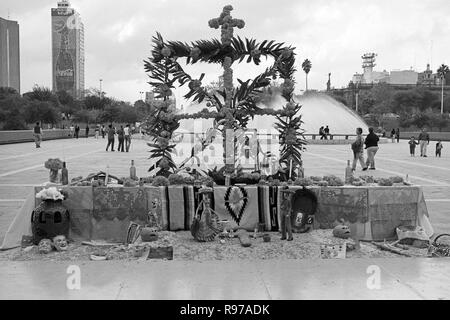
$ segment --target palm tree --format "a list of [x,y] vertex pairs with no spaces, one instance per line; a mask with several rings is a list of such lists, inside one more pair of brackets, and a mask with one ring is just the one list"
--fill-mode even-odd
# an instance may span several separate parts
[[443,64],[438,68],[437,72],[441,80],[441,114],[443,114],[443,110],[444,104],[443,100],[444,96],[444,82],[446,74],[450,71],[448,66],[444,64]]
[[310,72],[312,65],[310,60],[307,59],[306,58],[302,64],[302,68],[304,71],[306,75],[306,92],[308,89],[308,73]]

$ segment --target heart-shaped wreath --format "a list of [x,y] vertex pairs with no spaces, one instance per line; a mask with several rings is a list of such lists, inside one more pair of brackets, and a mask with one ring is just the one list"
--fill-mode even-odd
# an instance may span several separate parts
[[225,206],[228,212],[232,217],[235,222],[239,225],[244,212],[248,203],[248,193],[244,188],[240,187],[233,186],[228,188],[225,194],[224,201],[225,199]]

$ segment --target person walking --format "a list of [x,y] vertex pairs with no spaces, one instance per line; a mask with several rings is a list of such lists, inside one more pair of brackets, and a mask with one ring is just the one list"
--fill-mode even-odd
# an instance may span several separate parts
[[124,129],[125,142],[125,146],[126,152],[130,152],[129,151],[131,144],[131,133],[130,124],[127,124],[125,128]]
[[330,130],[327,124],[326,127],[324,129],[325,139],[327,140],[330,133]]
[[101,130],[102,139],[106,138],[105,137],[106,129],[105,131],[105,127],[106,126],[102,125]]
[[394,128],[391,130],[391,137],[390,135],[392,143],[396,142],[395,141],[395,138],[396,132]]
[[89,135],[89,131],[90,129],[88,124],[86,124],[85,132],[85,136],[87,139]]
[[351,145],[352,150],[354,155],[352,167],[352,171],[355,171],[358,160],[359,160],[362,170],[365,171],[367,170],[367,166],[364,161],[364,140],[362,136],[362,132],[363,132],[362,128],[358,127],[356,130],[356,135],[357,135],[355,140]]
[[435,154],[437,158],[438,156],[441,157],[441,151],[443,147],[441,140],[440,140],[436,143],[436,147]]
[[324,132],[324,128],[322,125],[319,130],[320,141],[321,140],[323,139]]
[[39,122],[36,122],[36,124],[33,130],[34,140],[35,140],[36,148],[40,148],[40,146],[42,139],[42,129]]
[[99,131],[100,129],[98,124],[95,128],[95,139],[98,139],[99,137]]
[[415,151],[416,145],[420,144],[416,141],[414,136],[412,136],[409,142],[408,141],[410,149],[410,154],[413,158],[415,155]]
[[397,143],[399,143],[400,135],[400,131],[398,127],[396,130],[396,137]]
[[420,156],[423,157],[427,157],[426,152],[427,154],[427,147],[429,144],[430,138],[428,133],[426,130],[426,128],[422,128],[422,130],[418,137],[418,139],[420,147]]
[[374,133],[374,129],[371,127],[369,127],[369,133],[366,138],[364,144],[365,142],[367,152],[367,156],[366,165],[371,170],[375,170],[375,160],[374,158],[379,148],[378,145],[379,137]]
[[70,133],[69,133],[72,138],[74,137],[74,127],[72,123],[70,126]]
[[77,123],[75,126],[75,136],[77,140],[79,138],[79,134],[80,128]]
[[108,127],[108,133],[107,131],[108,139],[108,143],[106,149],[107,152],[108,150],[111,145],[111,150],[112,152],[116,151],[114,149],[115,131],[111,124]]
[[117,130],[118,138],[118,143],[119,141],[118,148],[118,152],[124,152],[124,141],[125,137],[124,136],[124,129],[122,125],[121,125],[119,129]]

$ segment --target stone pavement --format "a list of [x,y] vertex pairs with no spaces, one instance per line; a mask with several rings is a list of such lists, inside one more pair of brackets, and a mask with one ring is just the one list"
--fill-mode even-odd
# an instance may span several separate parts
[[[150,166],[148,148],[145,141],[137,139],[133,140],[130,153],[110,152],[105,152],[106,140],[90,138],[79,138],[81,139],[44,141],[41,149],[36,149],[33,143],[25,143],[9,145],[0,145],[0,241],[2,240],[7,229],[23,202],[26,194],[34,185],[38,185],[48,181],[48,170],[44,168],[44,162],[51,157],[58,157],[67,162],[70,178],[78,176],[86,176],[91,173],[103,170],[109,165],[111,173],[120,177],[129,175],[129,167],[131,159],[135,160],[138,176],[148,176],[147,170]],[[403,139],[399,144],[395,143],[382,144],[376,158],[376,166],[377,170],[362,172],[358,165],[356,175],[370,175],[384,177],[399,175],[404,177],[408,174],[411,182],[422,186],[433,226],[437,233],[450,233],[450,166],[450,142],[444,142],[443,157],[439,158],[434,158],[434,146],[431,141],[427,158],[417,157],[413,158],[409,157],[409,147]],[[347,159],[352,159],[352,153],[349,145],[310,145],[303,155],[305,175],[325,175],[334,174],[343,178]],[[222,155],[221,144],[218,143],[217,155]],[[178,157],[175,162],[181,162],[185,157]]]
[[[191,262],[181,261],[138,262],[104,261],[76,263],[58,262],[11,262],[0,265],[0,299],[49,299],[53,300],[66,299],[111,299],[214,300],[218,299],[235,300],[254,299],[258,300],[299,299],[410,299],[414,300],[437,299],[450,299],[450,259],[400,259],[305,260],[224,261]],[[79,282],[79,289],[75,286]]]
[[[326,299],[330,298],[347,299],[450,299],[450,259],[398,259],[382,259],[251,261],[228,262],[222,261],[200,262],[168,261],[139,263],[117,261],[80,263],[81,277],[81,290],[67,290],[66,285],[68,263],[60,262],[9,262],[0,264],[0,298],[91,299],[262,299]],[[44,141],[41,149],[36,149],[33,143],[0,145],[0,242],[27,194],[35,186],[48,181],[48,170],[44,168],[44,162],[49,158],[59,157],[67,162],[70,177],[83,176],[105,169],[108,164],[111,173],[120,176],[128,176],[130,160],[135,160],[138,176],[147,176],[149,149],[143,140],[134,139],[130,153],[105,152],[106,140],[90,138],[76,140],[64,140]],[[437,233],[450,233],[449,207],[450,203],[450,143],[444,142],[443,157],[434,158],[434,143],[430,144],[427,158],[410,157],[407,142],[382,144],[376,158],[376,170],[363,172],[358,167],[357,174],[389,177],[393,175],[408,176],[412,182],[422,186],[433,227]],[[305,175],[337,175],[343,177],[347,160],[351,160],[352,154],[349,145],[310,145],[303,155]],[[371,290],[366,287],[369,275],[367,268],[373,265],[381,271],[381,288]]]

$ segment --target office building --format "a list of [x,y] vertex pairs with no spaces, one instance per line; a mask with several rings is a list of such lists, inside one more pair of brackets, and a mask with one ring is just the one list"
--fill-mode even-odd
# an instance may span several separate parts
[[20,54],[19,31],[19,26],[18,22],[0,18],[0,87],[9,87],[13,88],[20,93]]
[[85,84],[84,73],[85,60],[84,53],[84,26],[78,13],[71,6],[69,0],[62,0],[57,3],[57,8],[51,8],[52,26],[52,76],[53,92],[66,91],[75,98],[82,98],[84,95]]

